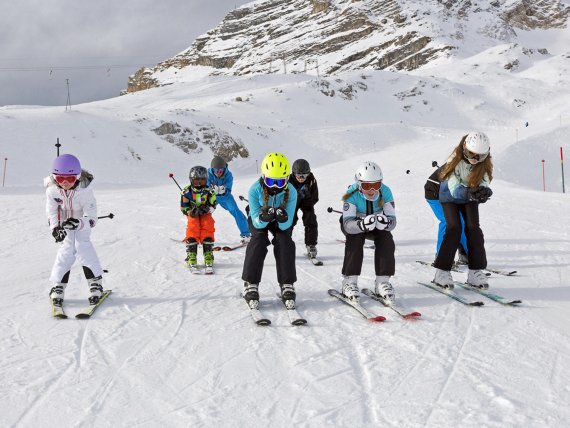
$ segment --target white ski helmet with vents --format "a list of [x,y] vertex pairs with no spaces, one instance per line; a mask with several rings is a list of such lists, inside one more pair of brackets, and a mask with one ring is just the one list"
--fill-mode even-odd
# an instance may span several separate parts
[[383,175],[381,170],[378,164],[374,163],[375,162],[366,161],[358,168],[355,174],[355,180],[361,182],[377,182],[383,180]]
[[476,154],[485,155],[489,153],[490,149],[490,141],[486,134],[482,132],[470,132],[467,136],[465,143],[465,148],[471,152]]

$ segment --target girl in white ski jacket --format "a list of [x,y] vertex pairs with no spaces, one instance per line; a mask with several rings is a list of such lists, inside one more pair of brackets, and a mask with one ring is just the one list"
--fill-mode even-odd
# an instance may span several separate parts
[[51,274],[50,281],[55,283],[49,294],[55,306],[62,306],[65,288],[68,282],[70,270],[77,258],[81,264],[90,288],[90,304],[97,303],[102,293],[102,269],[96,252],[90,240],[91,230],[97,223],[97,206],[91,185],[93,177],[89,172],[82,170],[78,159],[71,155],[60,155],[54,162],[51,175],[45,180],[46,188],[46,212],[52,235],[57,242],[61,242]]

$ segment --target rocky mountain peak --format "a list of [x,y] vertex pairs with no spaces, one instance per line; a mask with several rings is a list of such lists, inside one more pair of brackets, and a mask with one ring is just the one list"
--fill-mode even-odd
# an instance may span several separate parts
[[570,9],[558,0],[496,0],[490,1],[447,0],[258,0],[231,11],[218,26],[196,39],[188,49],[150,69],[141,69],[129,79],[128,93],[169,83],[160,73],[167,70],[178,70],[190,66],[211,67],[211,74],[233,74],[309,72],[321,75],[329,75],[348,70],[369,69],[414,70],[438,59],[460,51],[466,43],[490,45],[516,39],[516,31],[522,31],[562,27],[566,25]]

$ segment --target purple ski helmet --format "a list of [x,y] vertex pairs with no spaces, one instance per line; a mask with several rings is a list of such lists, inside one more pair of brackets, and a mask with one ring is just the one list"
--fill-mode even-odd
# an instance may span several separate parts
[[78,158],[70,154],[64,154],[59,156],[53,161],[52,168],[52,173],[58,175],[79,175],[81,172],[81,167],[80,162]]

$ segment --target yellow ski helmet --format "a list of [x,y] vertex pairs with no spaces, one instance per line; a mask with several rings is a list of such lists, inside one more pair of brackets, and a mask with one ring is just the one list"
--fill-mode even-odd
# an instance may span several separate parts
[[273,152],[266,155],[262,161],[261,166],[261,172],[265,178],[279,179],[282,178],[288,178],[291,173],[291,169],[290,164],[286,156],[280,153]]

